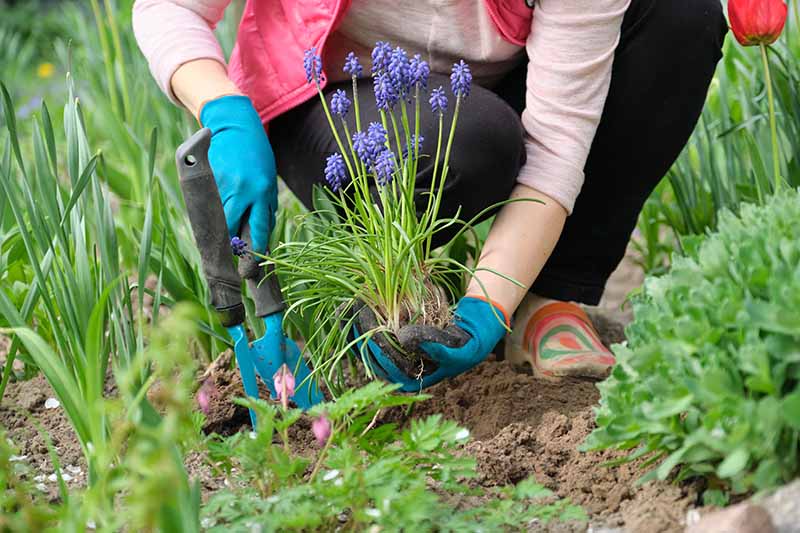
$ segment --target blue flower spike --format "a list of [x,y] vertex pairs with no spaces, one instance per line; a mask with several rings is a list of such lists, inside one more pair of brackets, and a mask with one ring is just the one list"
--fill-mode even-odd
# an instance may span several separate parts
[[448,100],[443,88],[440,86],[432,91],[429,100],[431,107],[432,112],[442,114],[447,110]]
[[357,79],[361,77],[363,73],[363,68],[358,58],[355,53],[351,51],[346,55],[343,71],[351,76],[351,78]]
[[471,68],[462,60],[453,65],[450,78],[452,93],[458,97],[465,98],[469,95],[472,80]]
[[330,108],[332,113],[343,118],[348,112],[351,106],[351,102],[348,98],[345,91],[341,89],[337,89],[332,96]]
[[336,192],[340,189],[346,178],[345,167],[343,156],[339,153],[335,153],[327,157],[324,173],[325,179],[332,191]]
[[234,236],[230,242],[233,254],[239,257],[243,256],[248,252],[247,248],[248,248],[247,242],[243,240],[237,236]]
[[304,58],[303,63],[308,83],[312,83],[319,84],[322,80],[322,63],[321,58],[317,53],[316,48],[312,47],[304,52]]

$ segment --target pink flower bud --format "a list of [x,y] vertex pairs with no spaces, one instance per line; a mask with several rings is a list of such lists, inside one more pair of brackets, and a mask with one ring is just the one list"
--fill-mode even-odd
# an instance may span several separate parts
[[201,386],[197,394],[197,401],[201,411],[207,415],[210,410],[210,403],[215,391],[215,387],[212,379],[207,379]]
[[283,364],[273,376],[273,382],[278,398],[286,409],[289,399],[295,395],[295,379],[292,373],[286,364]]
[[312,431],[320,446],[324,446],[331,435],[332,428],[329,419],[324,415],[312,422]]

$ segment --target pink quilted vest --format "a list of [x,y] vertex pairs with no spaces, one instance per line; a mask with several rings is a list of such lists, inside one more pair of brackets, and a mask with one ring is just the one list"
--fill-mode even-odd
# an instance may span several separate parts
[[[307,82],[302,63],[304,51],[314,46],[321,55],[328,37],[338,25],[350,5],[350,0],[247,0],[236,43],[229,65],[229,76],[253,101],[256,109],[264,123],[308,100],[316,94],[316,88]],[[500,35],[509,42],[523,47],[531,28],[532,10],[527,4],[528,0],[484,0],[488,11]]]

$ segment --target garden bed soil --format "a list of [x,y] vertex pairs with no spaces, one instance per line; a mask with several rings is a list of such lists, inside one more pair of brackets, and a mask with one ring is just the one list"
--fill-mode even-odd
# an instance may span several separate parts
[[[569,498],[590,513],[592,527],[622,528],[635,533],[677,532],[683,530],[687,511],[697,504],[698,487],[657,482],[636,484],[643,471],[635,464],[607,467],[603,464],[620,456],[619,452],[582,453],[577,449],[594,427],[593,408],[600,397],[593,382],[573,379],[543,381],[512,368],[508,363],[492,358],[472,371],[427,390],[433,398],[416,406],[411,416],[417,418],[438,413],[463,425],[471,431],[472,439],[462,451],[477,460],[477,476],[471,483],[486,487],[515,483],[532,476],[560,496]],[[50,438],[58,454],[62,469],[69,474],[67,484],[74,487],[85,485],[85,466],[80,446],[62,407],[46,409],[45,402],[54,395],[45,379],[40,375],[29,381],[10,383],[0,410],[0,426],[7,428],[21,455],[38,475],[39,487],[55,500],[58,493],[45,435],[30,422],[35,420]],[[200,380],[213,377],[214,387],[207,418],[206,430],[226,434],[249,429],[249,416],[245,409],[232,403],[230,399],[242,394],[241,381],[237,371],[224,364],[216,364]],[[622,324],[629,316],[616,314],[626,293],[642,282],[630,257],[626,258],[610,282],[600,308],[589,312],[606,344],[622,340]],[[200,480],[205,496],[225,485],[225,477],[210,470],[205,458],[195,453],[185,457],[189,474]],[[292,428],[290,438],[297,452],[313,456],[318,450],[307,420],[302,420]],[[404,422],[405,414],[395,411],[382,414],[383,419]],[[550,531],[579,531],[568,525],[553,525]],[[4,359],[5,338],[0,337],[0,362]],[[220,362],[230,361],[229,353]]]
[[[618,457],[619,452],[583,453],[577,449],[594,426],[592,409],[600,397],[593,382],[573,379],[542,381],[512,368],[508,363],[491,359],[472,371],[428,390],[433,398],[416,406],[411,416],[417,418],[439,413],[467,427],[472,432],[472,439],[462,452],[477,459],[477,477],[471,482],[486,487],[516,483],[532,475],[544,485],[585,508],[595,526],[620,527],[632,532],[670,532],[683,530],[686,514],[697,502],[697,489],[690,485],[677,486],[666,483],[649,483],[639,487],[636,482],[643,472],[635,465],[604,467],[603,463]],[[53,499],[57,497],[57,484],[46,479],[53,471],[44,437],[21,413],[30,412],[50,436],[64,468],[68,465],[82,474],[74,475],[68,485],[77,486],[85,483],[82,453],[62,408],[47,409],[43,406],[52,393],[43,376],[24,383],[11,383],[0,411],[0,425],[7,427],[25,459],[42,477],[43,487]],[[241,395],[241,383],[237,371],[218,366],[214,371],[215,388],[208,416],[207,429],[226,434],[247,429],[249,419],[246,410],[230,402],[230,398]],[[186,460],[190,474],[199,479],[206,495],[224,485],[221,475],[210,472],[203,458],[193,453]],[[293,428],[291,439],[298,452],[312,456],[318,449],[310,430],[310,424],[306,419]],[[622,332],[616,322],[596,320],[606,341]],[[404,413],[397,411],[383,414],[384,419],[403,422]],[[554,525],[552,531],[577,531],[582,529]]]

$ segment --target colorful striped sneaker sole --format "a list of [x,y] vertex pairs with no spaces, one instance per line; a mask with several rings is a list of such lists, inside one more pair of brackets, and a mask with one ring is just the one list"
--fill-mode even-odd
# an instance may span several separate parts
[[581,308],[573,304],[557,302],[543,306],[531,317],[526,325],[522,343],[506,342],[506,359],[518,366],[530,365],[536,377],[551,378],[570,376],[600,379],[606,377],[615,363],[615,357],[602,343],[589,318]]

